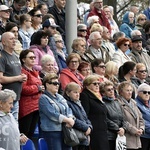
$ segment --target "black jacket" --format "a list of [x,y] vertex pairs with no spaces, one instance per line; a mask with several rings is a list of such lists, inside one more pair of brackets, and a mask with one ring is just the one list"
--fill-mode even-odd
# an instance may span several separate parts
[[126,124],[124,120],[123,113],[123,112],[119,103],[118,100],[114,99],[116,100],[110,100],[109,98],[105,97],[103,97],[103,101],[104,101],[107,108],[107,118],[108,134],[108,139],[111,140],[116,140],[117,134],[117,133],[121,127],[125,129],[126,131]]

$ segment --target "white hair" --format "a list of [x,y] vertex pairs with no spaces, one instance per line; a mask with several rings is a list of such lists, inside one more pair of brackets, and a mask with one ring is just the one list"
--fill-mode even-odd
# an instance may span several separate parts
[[99,20],[99,17],[95,15],[90,17],[89,17],[87,21],[88,27],[90,27],[93,23],[94,20]]
[[140,30],[133,30],[131,33],[131,38],[133,38],[133,37],[138,35],[142,35]]
[[95,40],[95,35],[99,35],[101,34],[97,31],[95,31],[91,33],[89,37],[89,39],[91,42],[94,38]]
[[50,56],[52,55],[47,54],[45,55],[41,58],[41,66],[44,66],[46,62],[47,63],[49,61],[54,63],[55,60],[54,57]]

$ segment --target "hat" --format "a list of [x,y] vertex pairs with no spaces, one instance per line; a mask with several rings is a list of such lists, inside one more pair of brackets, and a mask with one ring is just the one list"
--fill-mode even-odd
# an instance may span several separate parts
[[132,42],[141,41],[144,39],[140,36],[136,36],[138,35],[134,36],[131,38],[131,40]]
[[46,27],[55,27],[56,28],[60,26],[56,25],[56,24],[53,18],[50,18],[46,20],[43,24],[43,28]]
[[0,5],[0,11],[11,10],[10,8],[5,5]]
[[146,84],[147,83],[142,83],[140,86],[139,84],[139,88],[138,86],[137,92],[140,92],[145,90],[150,91],[150,85]]

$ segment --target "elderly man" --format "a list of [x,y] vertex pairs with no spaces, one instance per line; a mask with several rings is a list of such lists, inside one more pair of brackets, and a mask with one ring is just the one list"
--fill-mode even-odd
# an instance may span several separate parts
[[90,43],[91,44],[88,49],[87,52],[87,53],[91,54],[94,58],[103,59],[103,60],[105,63],[109,61],[110,61],[111,58],[109,54],[109,50],[104,48],[103,46],[102,48],[102,38],[99,32],[97,31],[93,32],[92,32],[89,37]]
[[93,16],[94,16],[94,15],[99,17],[99,24],[103,26],[106,26],[111,34],[111,28],[107,18],[106,17],[104,12],[102,8],[103,6],[103,0],[93,0],[93,3],[94,7],[89,14],[88,17]]
[[2,40],[3,50],[1,51],[0,64],[0,82],[3,86],[3,89],[8,89],[12,90],[16,93],[17,97],[15,101],[13,103],[12,113],[16,120],[18,120],[18,101],[20,98],[22,83],[24,81],[26,81],[27,77],[25,74],[21,74],[21,65],[19,59],[13,52],[14,52],[15,42],[15,37],[13,33],[9,32],[4,32],[6,33],[2,34]]
[[140,36],[133,36],[131,40],[132,40],[132,44],[131,53],[129,55],[132,60],[137,63],[143,63],[145,64],[148,71],[149,76],[150,74],[150,56],[148,55],[146,50],[144,48],[143,50],[142,43],[142,37]]

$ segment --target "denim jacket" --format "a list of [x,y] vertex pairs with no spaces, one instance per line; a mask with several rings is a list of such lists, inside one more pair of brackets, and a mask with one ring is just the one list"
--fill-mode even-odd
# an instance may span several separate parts
[[52,96],[48,91],[45,91],[42,95],[39,100],[39,112],[40,116],[41,128],[43,131],[62,131],[62,122],[65,117],[73,117],[72,111],[69,107],[67,103],[66,99],[64,99],[60,94],[56,94],[55,93],[56,97]]

